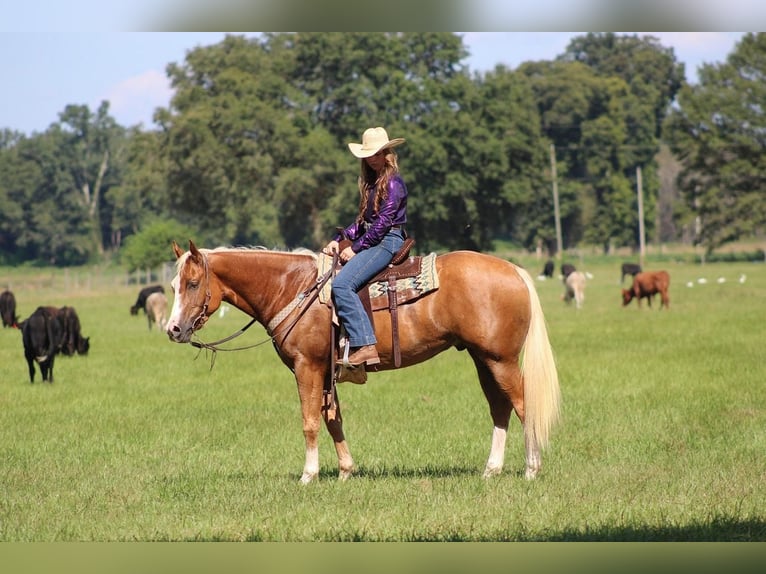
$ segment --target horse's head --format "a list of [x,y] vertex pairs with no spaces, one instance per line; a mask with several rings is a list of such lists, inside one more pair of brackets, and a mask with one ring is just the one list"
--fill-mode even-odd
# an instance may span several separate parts
[[190,239],[188,252],[185,252],[173,241],[173,249],[177,259],[177,273],[171,283],[174,294],[174,300],[172,310],[165,329],[170,339],[175,342],[184,343],[189,342],[193,333],[204,326],[210,315],[215,312],[220,304],[221,297],[220,290],[215,283],[210,270],[207,256],[199,250]]

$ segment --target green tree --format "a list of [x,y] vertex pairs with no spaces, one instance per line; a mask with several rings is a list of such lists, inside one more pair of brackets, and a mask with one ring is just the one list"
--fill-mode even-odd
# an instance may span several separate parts
[[24,259],[63,265],[81,264],[87,261],[94,252],[91,231],[91,223],[86,210],[73,191],[76,187],[62,150],[63,146],[60,131],[52,129],[47,132],[19,140],[6,157],[12,162],[12,167],[4,174],[8,197],[16,204],[15,219],[23,224],[16,227],[15,246]]
[[174,220],[159,220],[155,219],[146,225],[144,229],[126,238],[125,242],[120,251],[120,259],[130,272],[140,269],[153,269],[166,262],[172,261],[174,257],[171,245],[173,240],[182,245],[190,238],[195,236],[196,231],[192,228]]
[[18,152],[18,145],[24,138],[23,134],[5,129],[0,131],[0,262],[11,263],[25,258],[17,243],[18,237],[23,233],[24,225],[24,208],[22,187],[23,183],[28,177],[29,164],[19,161]]
[[104,100],[94,114],[85,105],[68,105],[60,115],[60,122],[51,127],[61,143],[59,152],[71,179],[74,192],[85,209],[89,221],[93,244],[98,255],[104,255],[105,238],[111,235],[111,212],[107,209],[103,200],[109,189],[120,182],[125,132],[109,114],[109,103]]
[[683,88],[678,99],[678,106],[668,118],[666,132],[673,150],[683,163],[678,185],[687,209],[681,216],[683,224],[695,231],[694,242],[705,246],[708,252],[726,243],[762,231],[766,222],[766,117],[763,106],[766,101],[766,33],[747,33],[723,64],[703,65],[699,71],[699,84]]
[[[670,105],[685,82],[685,65],[677,61],[673,48],[663,47],[658,38],[650,35],[645,36],[617,34],[612,32],[604,33],[592,33],[572,38],[564,53],[557,59],[563,61],[576,61],[585,64],[600,76],[607,77],[619,77],[628,84],[631,93],[648,107],[653,115],[652,130],[654,137],[660,138],[662,126]],[[637,117],[630,126],[640,131],[644,130],[648,127],[643,117]],[[640,142],[646,140],[646,134],[636,134]]]
[[292,105],[294,91],[286,80],[278,54],[268,52],[260,40],[229,35],[218,45],[197,48],[188,53],[184,65],[170,64],[167,73],[176,92],[169,110],[161,110],[156,117],[164,129],[163,148],[168,161],[168,190],[171,207],[198,220],[205,231],[220,242],[254,243],[268,246],[282,244],[274,201],[274,181],[278,170],[290,166],[299,133],[285,108]]
[[474,117],[492,136],[491,145],[499,148],[499,160],[495,162],[487,161],[486,154],[481,160],[479,188],[485,193],[485,213],[483,220],[490,231],[505,236],[532,250],[542,243],[552,254],[556,243],[554,212],[549,165],[549,144],[542,134],[540,118],[531,84],[525,74],[510,71],[503,66],[499,66],[479,79],[479,92],[474,105]]
[[[655,224],[653,215],[659,189],[658,167],[655,158],[659,151],[663,123],[679,91],[685,84],[685,65],[677,61],[673,48],[663,47],[658,38],[650,35],[641,36],[610,33],[589,33],[573,39],[557,61],[584,63],[600,78],[622,78],[632,98],[623,98],[623,143],[620,149],[622,176],[610,175],[596,192],[599,206],[596,210],[596,229],[590,228],[584,238],[591,241],[611,233],[610,241],[617,245],[638,245],[638,232],[635,171],[637,167],[642,167],[647,229],[651,233]],[[605,229],[605,218],[613,220],[616,225],[609,225],[611,232]]]
[[86,106],[67,106],[60,116],[60,122],[53,123],[46,132],[27,137],[4,132],[0,149],[0,171],[3,181],[0,191],[4,200],[3,214],[0,218],[0,236],[7,249],[13,249],[15,259],[28,259],[63,265],[80,264],[104,252],[104,237],[108,237],[108,227],[113,213],[111,204],[104,199],[121,176],[120,146],[123,142],[123,131],[108,114],[108,103],[104,102],[94,115]]
[[125,168],[120,182],[110,189],[106,200],[111,217],[110,219],[111,245],[118,250],[121,245],[123,238],[137,232],[145,220],[172,213],[169,203],[167,188],[167,162],[161,148],[161,135],[154,131],[145,132],[134,128],[129,131],[125,145]]
[[[543,132],[555,146],[559,183],[563,240],[565,247],[577,244],[581,240],[602,245],[605,251],[614,245],[637,245],[638,236],[637,199],[634,191],[636,166],[651,164],[656,144],[652,129],[653,121],[650,110],[641,104],[624,80],[615,76],[600,76],[595,71],[579,62],[558,61],[524,63],[519,70],[528,77],[534,91],[541,119]],[[655,179],[646,178],[644,189],[646,220],[651,225],[656,186]],[[644,125],[644,130],[637,130],[636,125]]]

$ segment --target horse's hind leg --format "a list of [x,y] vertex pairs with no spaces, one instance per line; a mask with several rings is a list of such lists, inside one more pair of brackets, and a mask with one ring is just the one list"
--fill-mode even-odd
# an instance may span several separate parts
[[529,480],[534,479],[540,471],[542,464],[539,445],[535,437],[533,432],[528,432],[525,426],[525,453],[526,459],[525,478]]
[[520,368],[517,364],[510,362],[506,363],[494,361],[490,362],[471,352],[477,369],[482,389],[488,402],[493,423],[493,430],[490,453],[483,474],[485,478],[499,474],[503,469],[508,426],[512,409],[516,412],[523,425],[524,416],[522,380]]

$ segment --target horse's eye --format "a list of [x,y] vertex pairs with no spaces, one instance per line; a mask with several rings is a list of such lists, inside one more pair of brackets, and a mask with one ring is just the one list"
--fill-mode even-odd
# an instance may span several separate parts
[[187,285],[187,289],[194,290],[198,288],[199,284],[197,281],[190,281]]

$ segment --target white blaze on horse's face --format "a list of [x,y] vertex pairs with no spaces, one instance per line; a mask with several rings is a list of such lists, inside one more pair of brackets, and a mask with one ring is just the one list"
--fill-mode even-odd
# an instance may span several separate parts
[[170,284],[174,294],[174,298],[172,310],[166,326],[166,332],[172,341],[180,343],[188,343],[193,333],[204,325],[207,320],[208,299],[205,295],[207,286],[204,278],[193,272],[189,273],[189,252],[179,257],[178,266],[178,272]]
[[184,325],[181,319],[184,314],[183,310],[184,306],[182,300],[182,295],[179,286],[179,275],[177,274],[170,284],[174,294],[173,306],[166,327],[166,331],[170,339],[175,342],[182,343],[188,343],[193,332],[190,325]]

